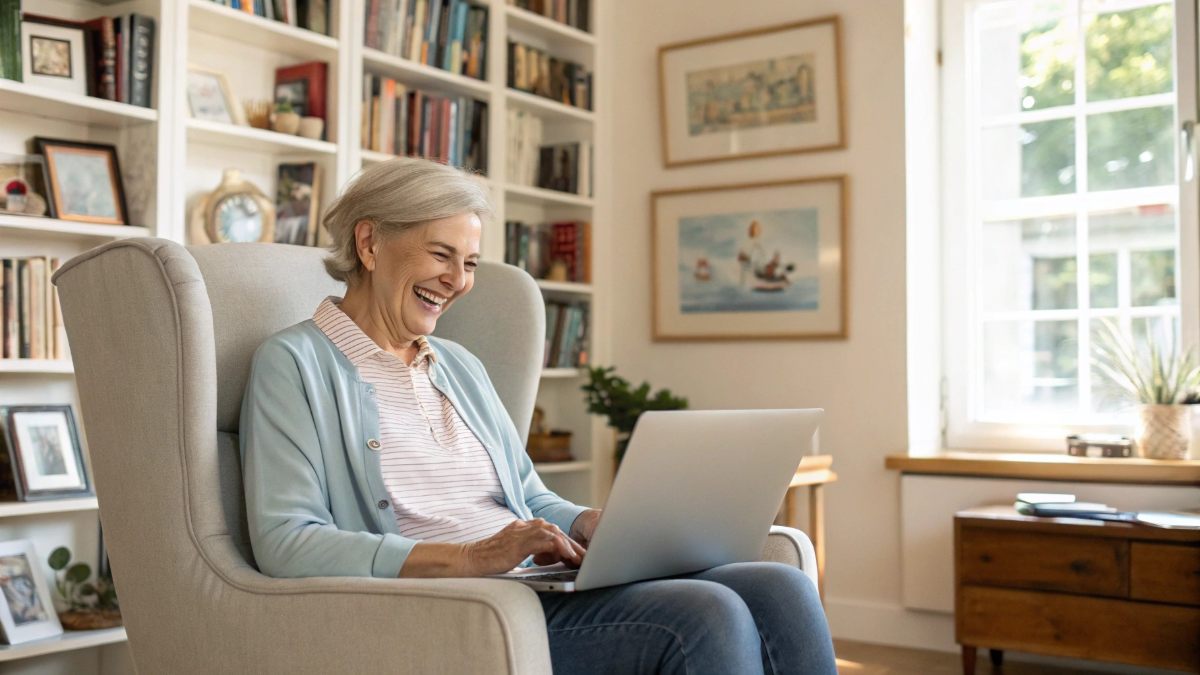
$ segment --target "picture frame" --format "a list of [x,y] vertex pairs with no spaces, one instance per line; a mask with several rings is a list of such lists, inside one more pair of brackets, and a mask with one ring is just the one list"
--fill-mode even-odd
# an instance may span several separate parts
[[[45,216],[54,217],[53,204],[47,197],[48,176],[47,176],[45,159],[42,155],[8,153],[0,152],[0,189],[0,213],[34,216]],[[22,200],[11,200],[8,194],[9,185],[15,180],[24,183],[26,190]]]
[[245,126],[249,125],[242,106],[223,72],[196,65],[188,64],[187,96],[190,115],[195,119]]
[[286,99],[291,103],[295,112],[302,117],[311,116],[326,120],[327,63],[319,61],[313,61],[276,69],[273,101],[277,105]]
[[277,243],[312,246],[316,244],[316,234],[320,211],[321,165],[315,162],[279,164],[278,170],[276,196],[276,214],[273,240]]
[[117,225],[129,225],[128,211],[117,149],[114,145],[38,137],[34,137],[35,152],[46,159],[49,198],[52,212],[59,219],[80,222]]
[[43,560],[37,553],[32,540],[21,539],[0,543],[0,600],[0,622],[4,643],[12,645],[59,635],[63,633],[43,570]]
[[35,15],[25,14],[21,22],[21,42],[22,74],[23,81],[27,84],[67,93],[86,96],[88,92],[88,70],[86,56],[86,34],[83,28],[67,21],[45,20]]
[[847,232],[848,180],[845,174],[764,182],[657,191],[651,194],[652,242],[652,329],[654,341],[821,339],[847,338],[848,296]]
[[845,118],[840,18],[835,15],[663,45],[658,52],[660,115],[663,163],[668,167],[845,148]]
[[34,501],[92,495],[93,493],[71,405],[22,405],[0,407],[0,418],[3,422],[8,464],[10,468],[12,490],[4,490],[14,494],[18,501]]

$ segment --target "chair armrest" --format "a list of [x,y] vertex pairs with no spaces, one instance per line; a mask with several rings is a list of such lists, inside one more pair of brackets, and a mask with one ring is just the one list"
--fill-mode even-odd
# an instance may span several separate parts
[[808,576],[816,587],[818,583],[818,573],[816,556],[814,547],[808,536],[803,532],[797,529],[783,526],[772,526],[762,553],[762,561],[771,562],[779,562],[796,566]]

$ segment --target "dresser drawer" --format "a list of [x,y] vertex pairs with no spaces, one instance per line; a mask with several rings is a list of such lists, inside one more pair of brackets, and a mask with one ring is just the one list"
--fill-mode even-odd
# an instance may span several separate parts
[[1121,597],[1127,597],[1129,587],[1128,578],[1129,542],[1125,540],[1094,538],[964,526],[960,531],[958,570],[962,584],[976,584]]
[[1200,606],[1200,547],[1181,545],[1133,542],[1131,552],[1131,598],[1165,602],[1185,605]]

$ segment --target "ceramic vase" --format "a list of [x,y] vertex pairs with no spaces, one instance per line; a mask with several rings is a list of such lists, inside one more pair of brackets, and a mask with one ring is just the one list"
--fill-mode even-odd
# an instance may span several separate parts
[[321,139],[324,127],[324,120],[318,117],[312,116],[306,116],[301,118],[299,122],[298,133],[302,137],[319,140]]
[[271,121],[272,129],[280,133],[292,135],[297,133],[300,123],[300,116],[294,112],[277,112],[272,115]]
[[1136,435],[1139,451],[1142,457],[1156,459],[1185,459],[1187,456],[1191,433],[1191,405],[1167,405],[1141,405]]

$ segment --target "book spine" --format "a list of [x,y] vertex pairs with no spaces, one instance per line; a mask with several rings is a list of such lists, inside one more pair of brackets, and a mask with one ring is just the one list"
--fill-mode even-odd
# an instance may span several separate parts
[[18,81],[22,81],[21,15],[21,0],[0,0],[0,78]]
[[129,103],[146,108],[151,107],[151,100],[156,24],[153,18],[133,13],[130,17],[131,33],[130,62],[130,77],[131,91]]
[[15,350],[10,346],[13,338],[13,331],[10,325],[11,309],[16,303],[16,297],[17,287],[14,275],[13,260],[9,258],[0,259],[0,283],[3,283],[2,298],[0,305],[0,350],[0,357],[5,359],[14,358]]
[[18,309],[19,343],[18,357],[23,358],[30,358],[31,336],[30,337],[31,324],[29,316],[31,297],[31,285],[29,265],[27,259],[18,259],[18,290],[19,305]]
[[[61,305],[57,288],[48,280],[48,286],[51,296],[52,318],[52,325],[51,329],[52,345],[51,358],[62,360],[67,358],[67,336],[64,322],[61,311]],[[61,259],[57,257],[51,257],[49,264],[49,276],[51,279],[61,266]]]

